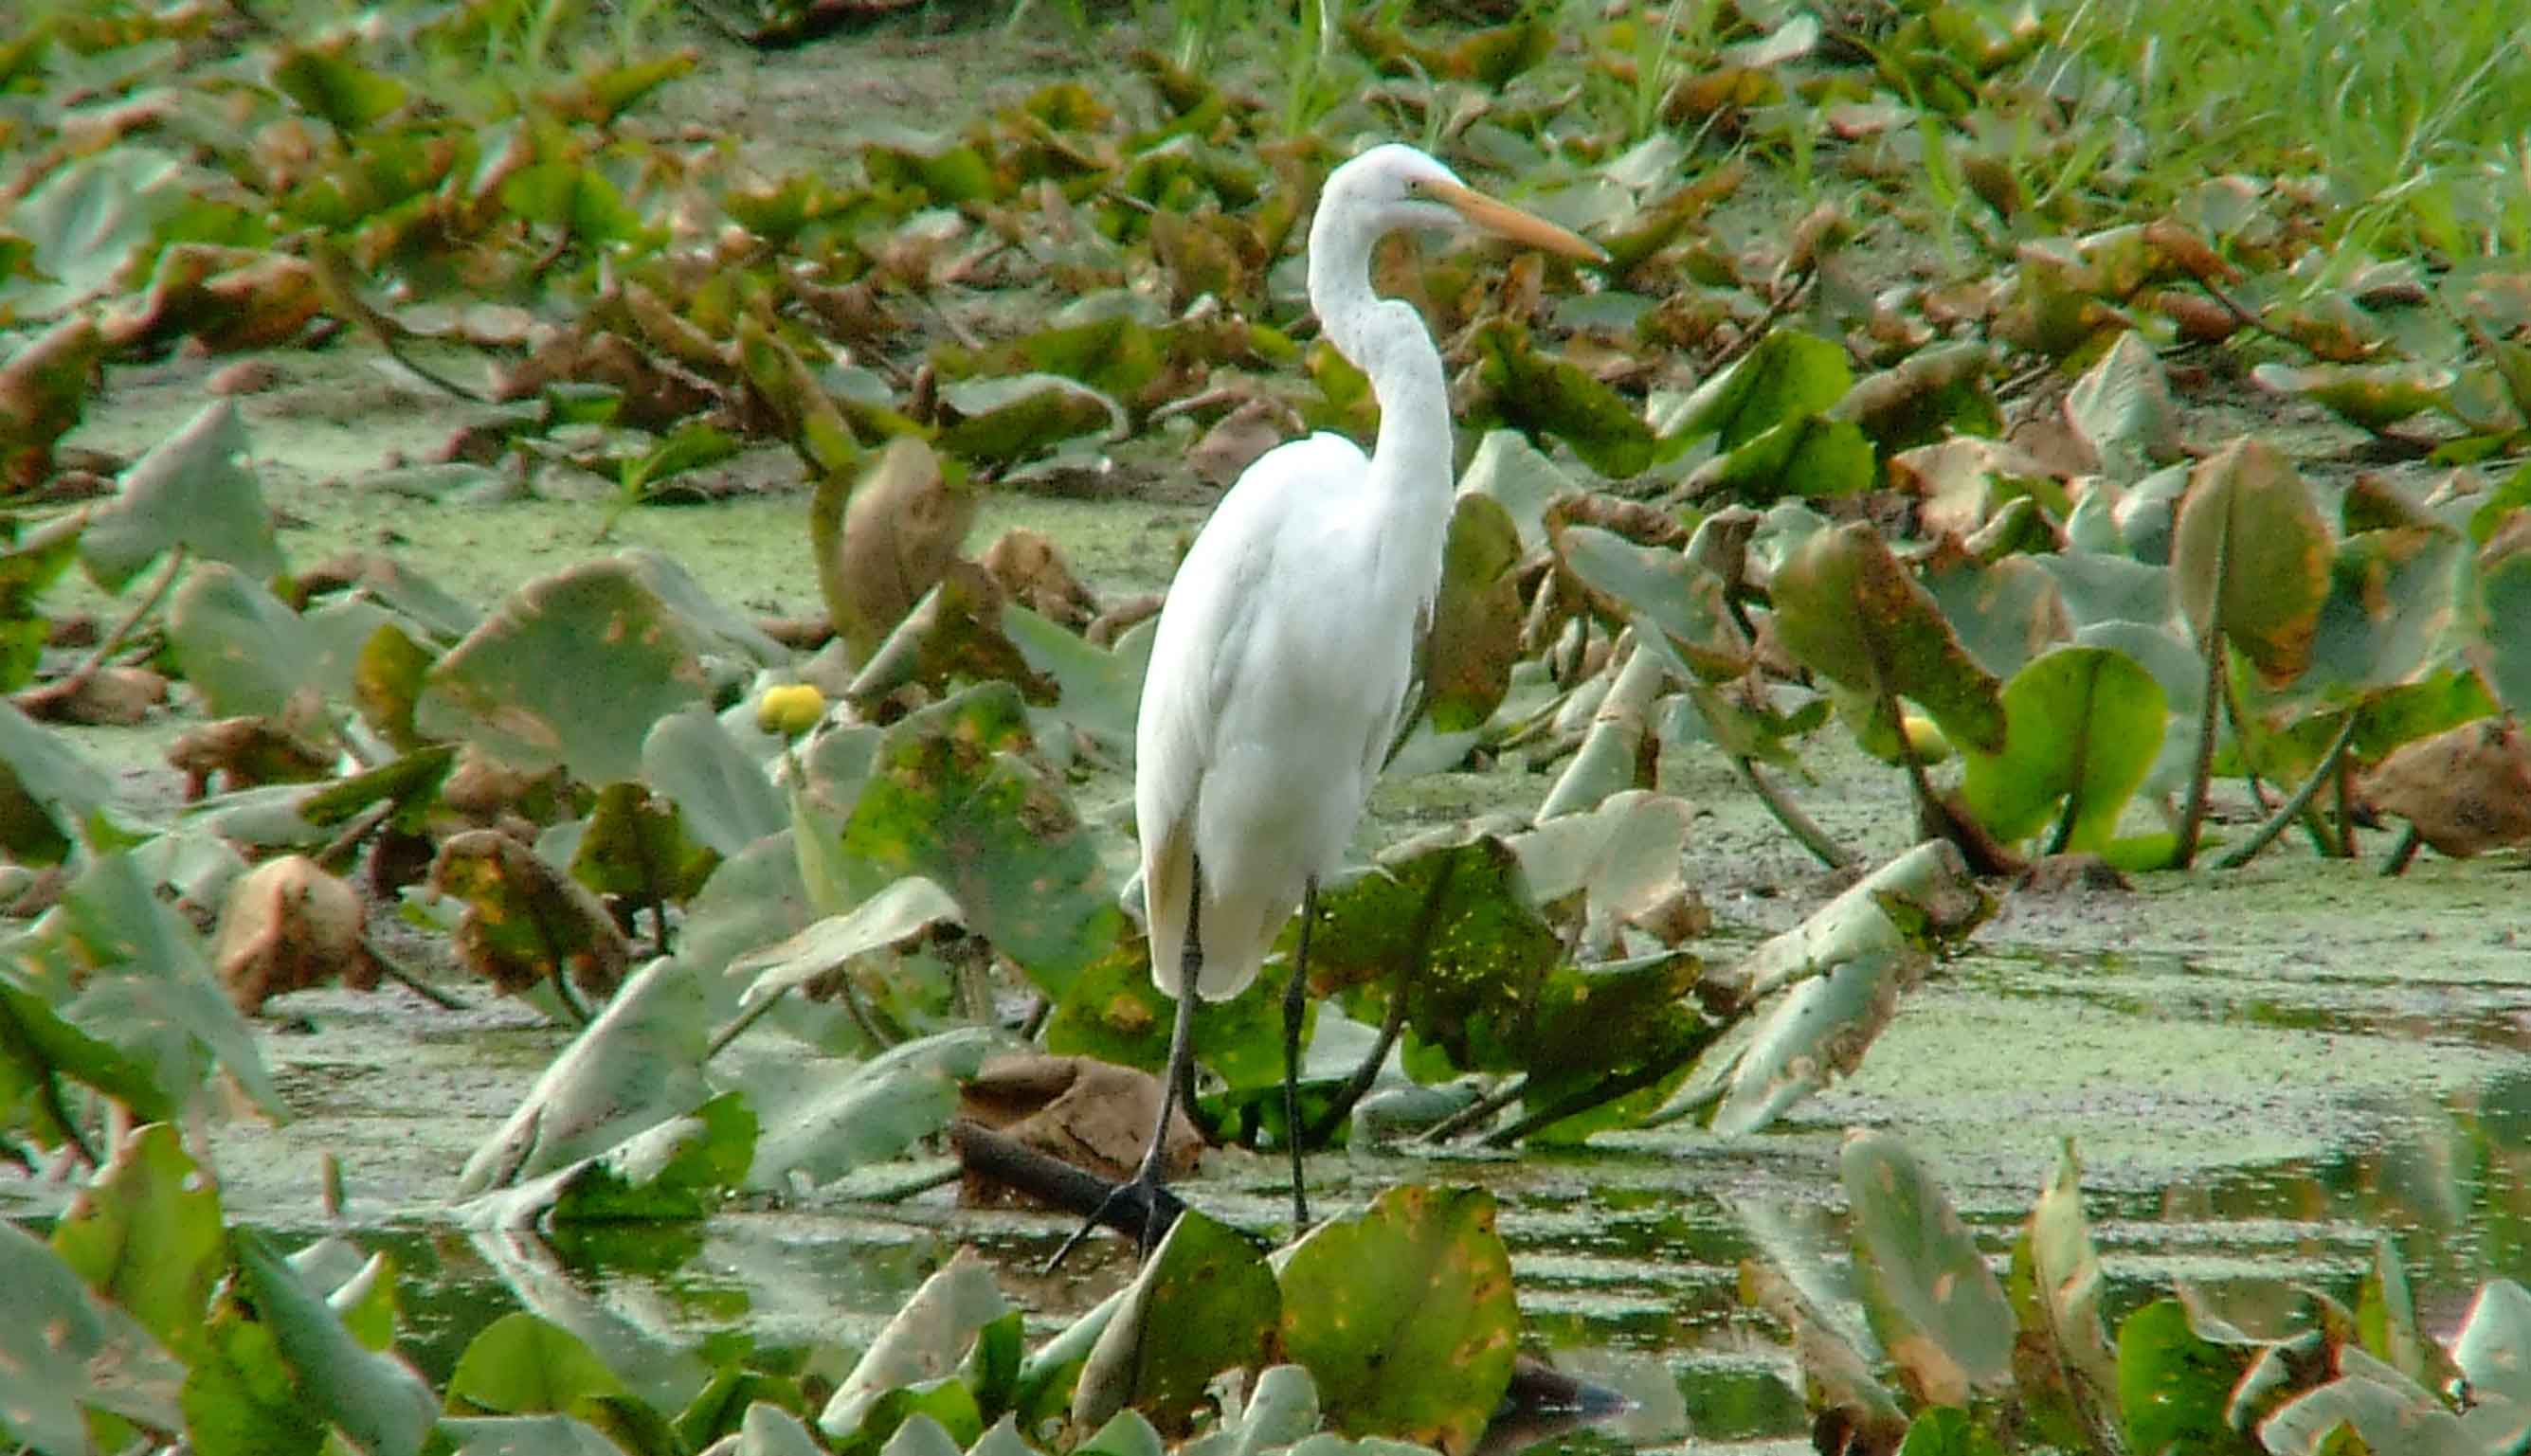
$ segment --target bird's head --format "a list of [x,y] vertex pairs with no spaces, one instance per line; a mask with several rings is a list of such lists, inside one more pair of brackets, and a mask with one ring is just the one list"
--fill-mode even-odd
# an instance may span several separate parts
[[1604,259],[1605,253],[1587,239],[1466,187],[1447,166],[1419,149],[1399,142],[1373,147],[1333,170],[1324,186],[1314,230],[1342,225],[1375,236],[1405,229],[1478,229],[1545,250],[1591,260]]

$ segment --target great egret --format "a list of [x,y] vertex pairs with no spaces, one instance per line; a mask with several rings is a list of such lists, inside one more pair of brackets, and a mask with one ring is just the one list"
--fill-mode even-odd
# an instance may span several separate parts
[[1308,239],[1308,293],[1325,337],[1370,379],[1381,414],[1374,452],[1325,431],[1280,445],[1255,461],[1223,497],[1180,565],[1158,619],[1138,720],[1136,809],[1153,980],[1178,1001],[1158,1121],[1139,1173],[1116,1196],[1150,1204],[1161,1182],[1162,1147],[1179,1090],[1189,1079],[1194,995],[1222,1000],[1248,986],[1296,904],[1305,917],[1285,1003],[1285,1098],[1297,1229],[1307,1225],[1295,1070],[1305,995],[1308,937],[1320,879],[1339,867],[1407,700],[1417,640],[1434,603],[1453,498],[1451,423],[1441,358],[1415,308],[1375,294],[1370,277],[1373,247],[1390,231],[1468,224],[1545,250],[1588,259],[1606,255],[1582,237],[1469,189],[1442,163],[1405,144],[1384,144],[1336,168],[1326,181]]

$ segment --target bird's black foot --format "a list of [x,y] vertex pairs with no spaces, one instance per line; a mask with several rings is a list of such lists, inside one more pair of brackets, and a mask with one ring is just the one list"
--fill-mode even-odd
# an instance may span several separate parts
[[1109,1188],[1098,1206],[1048,1260],[1042,1272],[1053,1273],[1080,1243],[1102,1224],[1136,1239],[1139,1259],[1148,1257],[1186,1207],[1176,1195],[1167,1189],[1155,1159],[1147,1161],[1132,1179]]

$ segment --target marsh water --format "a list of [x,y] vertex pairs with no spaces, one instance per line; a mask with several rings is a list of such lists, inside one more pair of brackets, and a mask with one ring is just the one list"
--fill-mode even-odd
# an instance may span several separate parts
[[[1496,1154],[1350,1150],[1314,1163],[1321,1207],[1337,1212],[1398,1180],[1478,1181],[1499,1195],[1532,1351],[1629,1394],[1639,1411],[1567,1446],[1806,1450],[1799,1384],[1777,1334],[1736,1295],[1741,1260],[1773,1259],[1851,1324],[1837,1142],[1853,1126],[1895,1132],[1929,1163],[1997,1260],[2070,1138],[2110,1283],[2110,1318],[2184,1280],[2250,1331],[2279,1333],[2304,1313],[2304,1288],[2347,1298],[2387,1237],[2406,1268],[2428,1329],[2447,1333],[2480,1279],[2531,1276],[2531,885],[2519,854],[2461,864],[2427,857],[2395,881],[2292,845],[2240,872],[2150,877],[2131,890],[2010,896],[1974,948],[1912,992],[1859,1074],[1758,1137],[1725,1141],[1691,1132],[1603,1136],[1586,1148]],[[784,1352],[803,1372],[836,1378],[916,1285],[963,1245],[990,1256],[1043,1335],[1126,1278],[1124,1251],[1099,1247],[1050,1279],[1036,1272],[1071,1225],[1058,1215],[958,1208],[949,1189],[880,1199],[945,1165],[936,1157],[795,1204],[736,1208],[697,1225],[583,1227],[545,1239],[466,1231],[446,1211],[460,1169],[568,1035],[474,986],[474,1011],[445,1012],[406,992],[310,991],[274,1002],[260,1032],[294,1120],[218,1119],[208,1131],[230,1214],[304,1241],[336,1226],[320,1211],[323,1156],[339,1158],[348,1194],[340,1226],[397,1259],[409,1352],[437,1381],[478,1328],[525,1307],[579,1332],[642,1394],[671,1411],[735,1348]],[[274,356],[278,387],[241,402],[295,562],[353,547],[390,551],[478,604],[538,573],[627,545],[666,550],[734,607],[770,614],[814,608],[800,491],[775,490],[694,510],[635,509],[599,535],[603,502],[549,499],[477,508],[415,501],[371,481],[392,453],[421,458],[466,416],[347,349]],[[1714,957],[1793,925],[1840,889],[1747,800],[1718,758],[1689,748],[1665,756],[1663,786],[1698,806],[1689,875],[1715,914]],[[1155,589],[1204,504],[1144,494],[1094,501],[993,496],[973,541],[1016,523],[1048,532],[1102,593]],[[1804,805],[1834,834],[1879,860],[1904,847],[1912,820],[1902,783],[1828,732],[1805,748]],[[179,361],[123,372],[74,442],[131,457],[193,415],[208,364]],[[1533,808],[1547,779],[1507,771],[1428,776],[1382,787],[1365,847],[1492,808]],[[1217,1216],[1263,1231],[1282,1216],[1276,1163],[1223,1151],[1185,1192]],[[132,801],[164,804],[176,791],[159,754],[181,721],[84,735],[84,747],[122,765]],[[58,1183],[0,1174],[0,1212],[42,1220],[66,1198]],[[1111,821],[1126,792],[1113,776],[1073,786],[1086,816]],[[2223,806],[2237,823],[2252,812],[2236,788]]]

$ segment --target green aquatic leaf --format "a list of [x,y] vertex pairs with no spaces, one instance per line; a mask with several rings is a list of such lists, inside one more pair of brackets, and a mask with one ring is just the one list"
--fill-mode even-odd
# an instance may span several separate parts
[[1045,451],[1064,440],[1091,433],[1109,438],[1122,434],[1126,423],[1124,409],[1112,398],[1072,378],[1052,372],[964,380],[942,389],[942,402],[962,417],[934,441],[939,450],[988,468],[1004,467]]
[[568,868],[576,880],[601,895],[629,898],[634,904],[684,903],[691,901],[721,861],[717,852],[689,835],[677,807],[635,782],[619,781],[602,788]]
[[961,1250],[906,1301],[835,1390],[816,1423],[830,1440],[840,1443],[853,1438],[884,1395],[897,1388],[940,1377],[956,1370],[984,1327],[1008,1314],[1012,1307],[997,1285],[990,1266],[972,1250]]
[[12,1221],[0,1221],[0,1286],[9,1289],[12,1317],[0,1321],[0,1433],[28,1444],[43,1456],[88,1456],[92,1449],[84,1411],[110,1412],[159,1430],[178,1430],[186,1425],[177,1405],[185,1369],[132,1316],[100,1297],[58,1254]]
[[2101,1261],[2081,1207],[2078,1166],[2070,1139],[2062,1149],[2055,1169],[2013,1247],[2006,1285],[2018,1331],[2011,1354],[2012,1369],[2024,1401],[2045,1435],[2069,1449],[2112,1450],[2117,1447],[2116,1364],[2100,1310],[2105,1283]]
[[698,1106],[709,1095],[701,1073],[708,1037],[703,989],[692,970],[665,959],[648,966],[626,981],[599,1016],[546,1066],[509,1118],[468,1158],[456,1192],[461,1199],[523,1181],[600,1152],[639,1131]]
[[32,280],[0,276],[0,306],[23,317],[47,318],[130,283],[126,270],[152,241],[160,224],[187,207],[190,194],[181,160],[165,151],[125,143],[57,166],[12,207],[8,230],[30,244]]
[[416,724],[427,735],[467,739],[511,766],[531,774],[560,764],[582,781],[598,785],[642,775],[642,743],[657,721],[704,700],[704,676],[678,619],[628,564],[597,559],[530,582],[428,670],[416,713]]
[[1453,504],[1423,663],[1428,718],[1434,731],[1453,732],[1476,728],[1490,718],[1508,691],[1512,667],[1519,658],[1520,630],[1524,611],[1516,574],[1524,556],[1517,528],[1505,507],[1491,495],[1462,489]]
[[1879,466],[1871,444],[1856,423],[1811,413],[1788,420],[1708,462],[1690,476],[1684,487],[1695,498],[1718,497],[1754,506],[1764,506],[1781,499],[1829,499],[1869,490],[1879,478]]
[[2003,841],[2024,839],[2060,815],[2066,825],[2063,848],[2099,853],[2114,833],[2120,813],[2160,755],[2167,719],[2165,696],[2152,673],[2123,654],[2104,647],[2068,645],[2046,652],[2016,674],[2001,694],[2008,728],[2002,754],[1965,750],[1964,803],[1986,828]]
[[[38,607],[41,597],[76,558],[79,534],[77,518],[66,518],[20,535],[15,524],[0,524],[0,541],[7,545],[0,553],[0,693],[13,692],[33,678],[50,636],[50,624]],[[0,426],[0,453],[8,450],[6,426]],[[7,479],[7,461],[0,458],[0,482]]]
[[1535,352],[1526,330],[1505,320],[1483,326],[1475,335],[1479,375],[1488,392],[1478,417],[1499,421],[1532,436],[1551,435],[1565,443],[1592,469],[1615,479],[1642,474],[1653,463],[1656,441],[1637,410],[1613,390],[1571,363]]
[[1483,1432],[1509,1382],[1518,1329],[1508,1256],[1496,1228],[1495,1199],[1482,1189],[1406,1185],[1383,1192],[1363,1214],[1326,1221],[1284,1254],[1279,1269],[1282,1349],[1314,1376],[1330,1428],[1357,1436],[1380,1435],[1421,1442],[1456,1456],[1465,1456]]
[[483,1195],[466,1206],[462,1216],[478,1227],[511,1230],[553,1224],[700,1219],[711,1215],[739,1188],[754,1157],[759,1122],[742,1093],[731,1092],[714,1096],[686,1115],[668,1118],[633,1134],[602,1153],[577,1161],[538,1178]]
[[189,1361],[204,1353],[202,1318],[214,1285],[229,1271],[229,1241],[222,1223],[219,1197],[169,1123],[149,1123],[129,1134],[56,1225],[51,1242],[56,1253],[95,1290],[141,1322],[174,1354]]
[[370,1456],[418,1456],[439,1417],[439,1402],[424,1379],[400,1358],[364,1349],[320,1294],[307,1286],[259,1234],[242,1229],[234,1233],[244,1285],[253,1300],[258,1320],[269,1327],[276,1350],[293,1374],[302,1399]]
[[253,1035],[210,970],[199,936],[178,909],[160,899],[128,851],[94,860],[68,887],[61,900],[17,946],[17,968],[28,989],[58,998],[55,1008],[63,1021],[147,1069],[165,1108],[190,1105],[214,1070],[226,1071],[270,1116],[287,1116]]
[[833,1057],[759,1059],[734,1074],[768,1130],[759,1141],[746,1179],[749,1188],[786,1192],[802,1179],[812,1186],[828,1184],[855,1170],[899,1156],[922,1139],[941,1132],[959,1109],[959,1086],[976,1075],[986,1057],[1009,1046],[994,1029],[966,1026],[917,1038],[856,1065]]
[[2262,387],[2276,393],[2313,400],[2355,425],[2377,433],[2417,415],[2446,407],[2457,378],[2451,369],[2412,363],[2374,364],[2317,364],[2300,367],[2270,362],[2252,369],[2252,379]]
[[1940,1189],[1897,1139],[1875,1132],[1849,1133],[1839,1155],[1842,1180],[1851,1208],[1858,1292],[1873,1330],[1919,1398],[1930,1404],[1965,1407],[1973,1394],[2004,1388],[2010,1381],[2015,1319],[2001,1287]]
[[1022,700],[1011,686],[994,682],[971,689],[891,726],[843,830],[842,850],[872,885],[913,873],[928,876],[952,892],[970,926],[1020,967],[1049,996],[1060,999],[1073,979],[1106,952],[1128,930],[1096,847],[1062,791],[1022,756],[1028,743]]
[[200,558],[228,563],[250,579],[265,581],[285,566],[256,474],[247,459],[252,446],[235,402],[219,400],[204,407],[189,422],[151,448],[123,475],[115,496],[91,512],[80,541],[81,559],[91,578],[106,590],[118,591],[161,554],[181,546]]
[[318,651],[316,638],[303,618],[264,588],[224,564],[209,561],[192,571],[169,604],[167,626],[170,645],[186,678],[201,696],[206,710],[214,717],[246,716],[279,718],[308,715],[316,706],[309,671]]
[[1568,526],[1556,533],[1555,544],[1561,563],[1594,591],[1612,602],[1611,621],[1656,624],[1686,665],[1710,680],[1727,679],[1748,671],[1749,643],[1729,611],[1721,580],[1691,557],[1675,549],[1640,545],[1593,526]]
[[2195,1456],[2199,1453],[2254,1453],[2263,1449],[2244,1432],[2234,1429],[2227,1418],[2234,1388],[2247,1372],[2260,1347],[2233,1334],[2201,1332],[2197,1319],[2177,1299],[2160,1298],[2137,1311],[2120,1325],[2117,1340],[2117,1390],[2128,1450],[2139,1456]]
[[1148,1260],[1097,1343],[1075,1388],[1071,1416],[1076,1428],[1096,1428],[1130,1404],[1164,1430],[1183,1430],[1193,1417],[1209,1408],[1208,1386],[1222,1370],[1258,1370],[1271,1350],[1282,1315],[1280,1289],[1263,1254],[1249,1238],[1191,1208],[1179,1217]]
[[674,804],[688,832],[721,857],[735,857],[763,838],[782,831],[790,822],[780,796],[763,767],[707,709],[698,706],[661,718],[645,737],[642,750],[643,779]]
[[1717,451],[1727,454],[1783,425],[1833,407],[1855,384],[1843,347],[1798,330],[1776,328],[1722,373],[1715,375],[1652,423],[1665,454],[1675,454],[1689,443],[1708,435],[1717,436]]
[[2003,751],[2006,728],[1999,682],[1968,655],[1935,600],[1896,558],[1870,523],[1856,522],[1813,533],[1774,574],[1772,587],[1776,633],[1786,648],[1812,669],[1860,695],[1904,697],[1922,704],[1955,744],[1991,754]]
[[2328,530],[2305,483],[2286,458],[2270,445],[2245,436],[2196,467],[2173,532],[2171,564],[2178,601],[2201,641],[2216,630],[2250,659],[2270,686],[2281,686],[2300,676],[2310,657],[2315,633],[2327,598],[2334,551]]
[[13,703],[0,699],[0,850],[19,865],[60,865],[84,840],[113,794],[113,782],[64,737],[30,719]]
[[2177,407],[2159,357],[2132,331],[2122,332],[2068,391],[2065,402],[2066,418],[2099,457],[2101,472],[2117,480],[2134,480],[2180,458],[2180,436]]
[[626,1394],[626,1384],[576,1334],[525,1311],[514,1311],[483,1327],[469,1343],[449,1375],[444,1394],[451,1406],[460,1412],[510,1415],[568,1412],[585,1396]]

